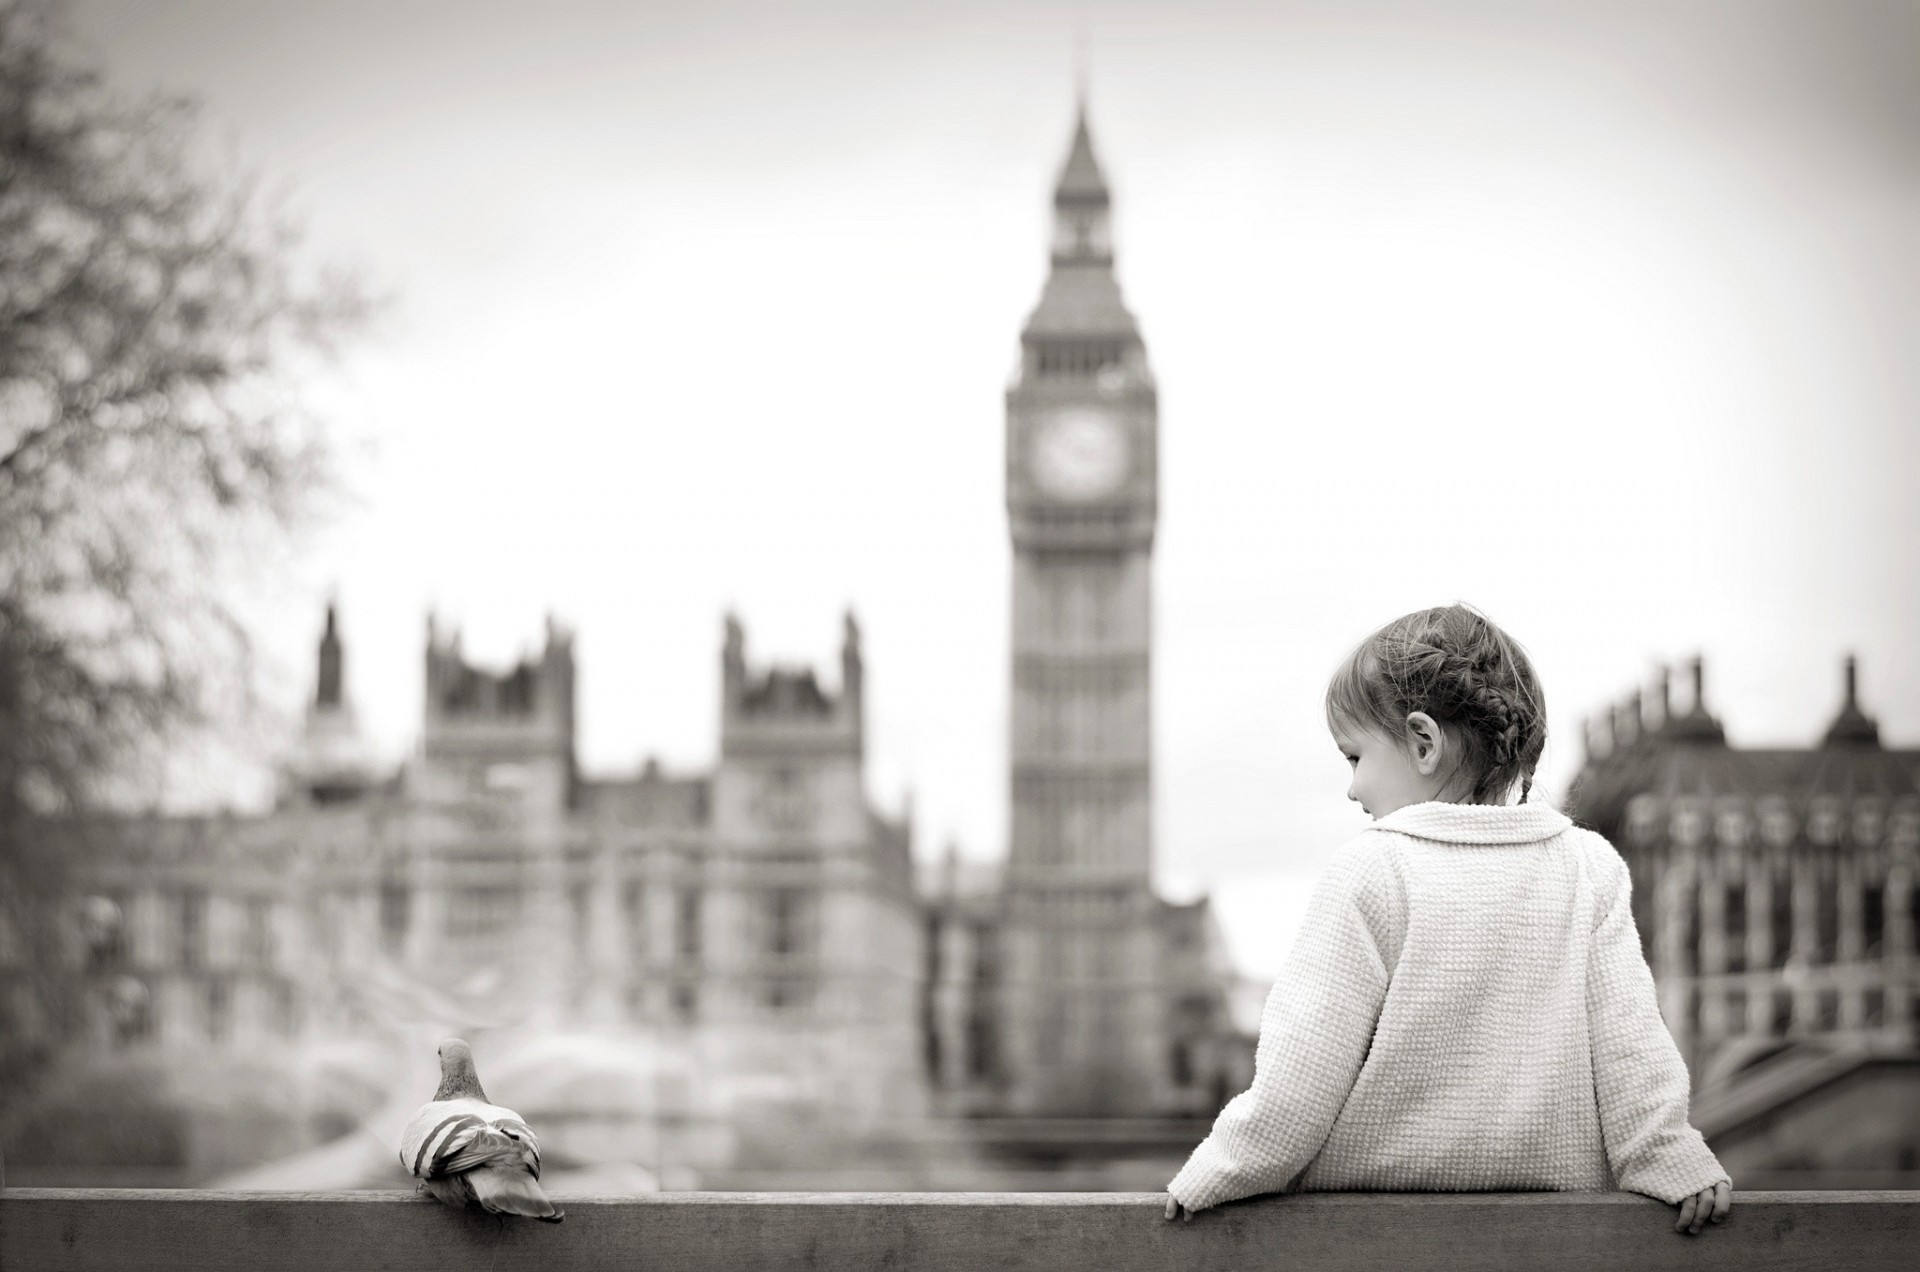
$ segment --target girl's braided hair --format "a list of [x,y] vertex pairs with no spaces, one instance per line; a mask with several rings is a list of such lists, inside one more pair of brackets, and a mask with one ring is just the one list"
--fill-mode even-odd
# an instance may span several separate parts
[[1360,644],[1333,676],[1326,694],[1327,718],[1372,728],[1389,738],[1405,741],[1407,716],[1416,711],[1427,713],[1461,748],[1461,758],[1450,776],[1471,779],[1467,803],[1503,802],[1517,780],[1524,803],[1546,741],[1545,699],[1530,660],[1521,646],[1484,615],[1464,604],[1409,613],[1377,631]]

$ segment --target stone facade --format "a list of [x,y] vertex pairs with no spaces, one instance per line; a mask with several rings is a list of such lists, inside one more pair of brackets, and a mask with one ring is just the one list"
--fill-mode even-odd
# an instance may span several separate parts
[[841,1131],[924,1115],[927,1104],[919,1019],[922,932],[906,825],[874,810],[865,798],[859,629],[847,617],[838,691],[823,689],[811,669],[749,667],[739,622],[726,622],[720,758],[708,773],[585,777],[574,760],[574,662],[570,635],[550,623],[542,651],[501,673],[470,665],[457,638],[428,625],[422,738],[416,755],[396,772],[381,774],[357,746],[342,685],[342,653],[330,611],[304,744],[286,766],[280,806],[260,816],[126,818],[97,828],[83,856],[76,942],[87,1034],[97,1057],[272,1056],[403,1034],[415,1020],[523,1039],[588,1033],[686,1057],[689,1068],[770,1102],[832,1115]]
[[[1741,1167],[1776,1182],[1748,1186],[1819,1186],[1822,1175],[1867,1188],[1920,1184],[1920,1140],[1911,1136],[1920,1110],[1920,923],[1920,750],[1887,748],[1858,700],[1854,662],[1847,660],[1843,705],[1817,747],[1753,751],[1731,747],[1705,700],[1703,667],[1693,662],[1691,702],[1676,710],[1664,676],[1650,704],[1638,693],[1588,729],[1588,759],[1572,791],[1571,812],[1616,844],[1633,872],[1635,921],[1657,983],[1664,1017],[1693,1073],[1696,1121],[1716,1147],[1736,1148]],[[1905,1141],[1872,1147],[1857,1139],[1854,1166],[1836,1165],[1853,1150],[1835,1142],[1816,1148],[1793,1137],[1791,1118],[1868,1073],[1899,1096],[1881,1127],[1904,1126]]]

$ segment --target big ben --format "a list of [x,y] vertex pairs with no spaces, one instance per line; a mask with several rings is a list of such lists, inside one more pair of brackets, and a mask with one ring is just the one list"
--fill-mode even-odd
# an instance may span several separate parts
[[1007,1039],[1014,1082],[1009,1111],[1032,1116],[1097,1116],[1152,1107],[1164,1079],[1166,1030],[1156,967],[1156,900],[1151,891],[1151,560],[1157,513],[1157,402],[1142,338],[1114,277],[1109,189],[1096,158],[1083,107],[1053,196],[1051,266],[1039,301],[1022,333],[1019,371],[1007,394],[1006,475],[1012,554],[1010,837],[1006,886]]

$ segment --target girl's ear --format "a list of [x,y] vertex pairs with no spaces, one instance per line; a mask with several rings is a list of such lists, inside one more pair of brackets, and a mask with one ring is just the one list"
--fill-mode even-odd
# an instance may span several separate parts
[[1432,777],[1439,770],[1446,742],[1444,732],[1426,712],[1415,711],[1407,717],[1406,725],[1410,756],[1418,773],[1424,777]]

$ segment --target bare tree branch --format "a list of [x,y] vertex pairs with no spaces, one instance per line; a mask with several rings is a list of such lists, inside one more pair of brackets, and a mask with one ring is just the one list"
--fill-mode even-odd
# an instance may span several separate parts
[[[296,372],[357,326],[368,308],[353,285],[301,271],[298,233],[264,207],[252,180],[208,177],[193,159],[194,106],[178,98],[124,101],[70,53],[53,0],[0,0],[0,921],[41,951],[43,1017],[59,1019],[62,932],[57,906],[64,857],[115,781],[177,730],[201,720],[222,696],[246,691],[247,634],[218,588],[216,565],[237,540],[294,528],[333,472],[323,433],[293,394]],[[0,1000],[0,1093],[58,1044],[43,1031],[17,1029]]]

